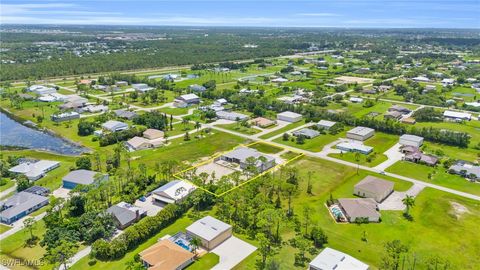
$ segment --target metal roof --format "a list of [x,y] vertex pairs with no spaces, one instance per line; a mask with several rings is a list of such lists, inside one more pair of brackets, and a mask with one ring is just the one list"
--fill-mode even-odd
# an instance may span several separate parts
[[186,228],[186,231],[194,234],[208,241],[210,241],[217,237],[217,236],[231,228],[232,226],[228,224],[210,216],[206,216],[198,220]]

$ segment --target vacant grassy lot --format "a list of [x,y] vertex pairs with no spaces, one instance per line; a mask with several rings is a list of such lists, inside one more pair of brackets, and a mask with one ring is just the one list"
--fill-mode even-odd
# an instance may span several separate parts
[[265,139],[267,139],[279,134],[282,134],[290,130],[305,124],[305,121],[303,120],[298,122],[289,124],[284,127],[269,133],[260,136],[260,138]]
[[[443,186],[465,192],[477,195],[480,195],[480,185],[477,183],[473,183],[468,181],[464,178],[460,176],[456,175],[449,174],[446,169],[441,166],[436,167],[436,168],[420,164],[409,162],[404,161],[400,161],[389,167],[386,171],[400,175],[410,177],[427,182]],[[429,179],[429,175],[431,176]]]
[[[408,221],[404,219],[400,211],[382,211],[382,222],[377,224],[336,224],[330,216],[324,204],[331,193],[335,198],[352,197],[353,186],[368,174],[362,171],[356,176],[355,169],[326,161],[305,157],[291,164],[299,169],[305,180],[308,171],[314,171],[313,195],[306,195],[306,180],[301,183],[300,195],[293,200],[293,207],[302,221],[302,207],[306,205],[312,208],[310,224],[318,224],[328,235],[328,246],[340,250],[358,258],[376,269],[379,265],[384,251],[383,245],[388,241],[398,239],[409,246],[411,251],[417,254],[418,261],[417,265],[418,269],[425,269],[424,260],[432,256],[437,255],[450,261],[453,269],[475,269],[480,262],[480,257],[475,255],[480,248],[480,243],[476,234],[480,211],[478,202],[428,188],[422,191],[416,199],[416,204],[412,211],[414,221]],[[273,255],[280,263],[282,269],[306,269],[302,267],[294,267],[294,254],[299,251],[288,245],[284,245]],[[255,269],[255,263],[259,256],[250,256],[234,269]],[[395,181],[395,190],[405,190],[411,187],[410,183],[392,179],[378,174],[377,177]],[[294,237],[293,226],[285,225],[282,231],[282,238],[285,242]],[[456,203],[466,207],[468,211],[460,216],[454,209],[451,203]],[[317,250],[312,253],[307,253],[308,259],[312,259],[321,251]],[[361,241],[364,231],[369,242]]]
[[229,130],[237,132],[244,134],[251,135],[261,132],[261,130],[253,127],[247,127],[243,126],[239,123],[233,123],[229,124],[223,124],[217,125],[215,126]]
[[0,192],[10,188],[11,187],[16,183],[12,180],[7,178],[4,178],[6,182],[4,185],[0,186]]
[[314,152],[317,152],[322,151],[325,145],[326,145],[333,142],[342,137],[345,137],[346,131],[348,129],[344,129],[346,130],[335,135],[332,135],[328,133],[326,134],[322,134],[317,137],[310,139],[305,139],[304,144],[297,144],[295,139],[292,135],[288,141],[284,141],[282,136],[274,140],[274,142],[275,142],[302,149],[307,150]]
[[261,143],[256,143],[252,145],[248,146],[251,148],[256,149],[261,152],[269,154],[273,154],[281,152],[284,149],[275,146],[263,143],[259,142]]
[[12,227],[2,224],[0,224],[0,234],[2,234],[7,231],[11,229]]

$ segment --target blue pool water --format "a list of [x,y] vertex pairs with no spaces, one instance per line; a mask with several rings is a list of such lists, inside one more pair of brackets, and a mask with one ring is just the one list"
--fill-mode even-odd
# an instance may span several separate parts
[[175,243],[188,251],[190,251],[190,246],[189,248],[188,244],[184,243],[185,242],[180,239],[179,239],[175,241]]

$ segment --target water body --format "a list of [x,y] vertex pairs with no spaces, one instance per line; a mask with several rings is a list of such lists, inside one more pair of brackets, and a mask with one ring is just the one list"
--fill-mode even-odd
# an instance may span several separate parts
[[9,146],[14,146],[46,151],[67,155],[79,155],[89,150],[85,148],[80,147],[60,138],[32,128],[23,125],[12,119],[2,112],[0,112],[0,145]]

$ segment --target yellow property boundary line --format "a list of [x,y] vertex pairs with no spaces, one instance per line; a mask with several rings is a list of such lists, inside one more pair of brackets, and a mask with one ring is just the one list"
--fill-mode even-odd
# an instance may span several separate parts
[[[217,197],[220,197],[251,182],[252,181],[257,179],[272,171],[280,168],[285,166],[289,163],[305,155],[304,153],[296,152],[289,149],[279,147],[279,146],[262,141],[256,141],[246,145],[242,144],[233,148],[230,150],[226,151],[216,154],[211,158],[207,160],[181,171],[174,174],[173,177],[177,178],[177,179],[185,181],[193,185],[197,188]],[[199,186],[192,182],[183,178],[179,175],[211,162],[217,158],[225,153],[230,152],[240,147],[249,147],[256,144],[265,144],[276,148],[280,148],[284,150],[288,150],[289,151],[298,155],[294,157],[281,164],[279,164],[253,177],[230,189],[219,194],[214,193],[200,186]]]

